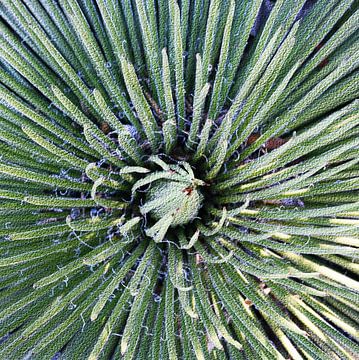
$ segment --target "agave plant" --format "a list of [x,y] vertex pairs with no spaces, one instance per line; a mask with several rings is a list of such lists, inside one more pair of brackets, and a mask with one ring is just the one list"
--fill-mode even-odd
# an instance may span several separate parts
[[180,0],[1,0],[0,49],[0,359],[235,359],[358,359],[359,283],[354,279],[359,271],[358,120],[358,1],[349,0]]

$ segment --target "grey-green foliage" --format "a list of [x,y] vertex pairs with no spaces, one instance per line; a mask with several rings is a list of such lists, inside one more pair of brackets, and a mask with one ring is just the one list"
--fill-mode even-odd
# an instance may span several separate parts
[[1,0],[0,5],[0,359],[8,359],[86,359],[354,359],[359,358],[358,334],[359,302],[359,230],[358,43],[359,12],[356,0]]

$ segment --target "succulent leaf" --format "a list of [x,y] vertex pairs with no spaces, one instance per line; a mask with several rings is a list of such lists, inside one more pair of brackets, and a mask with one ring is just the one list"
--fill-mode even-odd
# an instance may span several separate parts
[[352,0],[57,0],[1,0],[0,5],[0,359],[243,359],[359,359],[359,264],[359,202],[358,1]]

